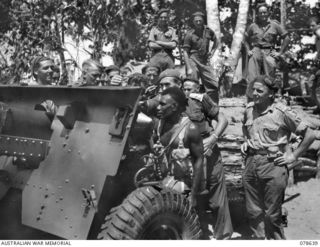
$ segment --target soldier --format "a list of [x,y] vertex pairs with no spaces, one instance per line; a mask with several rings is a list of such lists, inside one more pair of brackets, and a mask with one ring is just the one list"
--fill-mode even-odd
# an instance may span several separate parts
[[[281,209],[288,177],[288,170],[287,166],[296,161],[299,156],[307,149],[314,139],[313,131],[302,121],[292,109],[280,103],[274,103],[275,94],[278,89],[277,85],[266,76],[259,76],[253,80],[253,102],[249,103],[244,114],[243,131],[246,140],[241,147],[241,151],[246,155],[245,168],[243,174],[243,182],[250,229],[253,233],[252,237],[258,239],[285,239],[282,223],[281,214]],[[292,132],[302,136],[303,140],[297,149],[293,151],[289,145],[289,138]]]
[[[267,75],[275,79],[276,61],[286,50],[289,44],[290,40],[288,36],[288,33],[280,23],[274,20],[269,20],[269,9],[267,4],[259,4],[257,8],[257,17],[256,22],[251,24],[248,28],[246,32],[246,40],[245,44],[248,51],[249,60],[248,63],[248,70],[247,79],[248,85],[246,94],[250,100],[252,97],[252,91],[249,90],[252,88],[252,80],[260,75]],[[283,39],[281,48],[279,52],[276,52],[274,49],[278,35]]]
[[[218,46],[218,42],[215,35],[214,31],[205,25],[204,24],[204,14],[201,12],[197,12],[193,14],[193,20],[194,28],[187,33],[185,37],[183,46],[184,50],[183,54],[185,59],[187,71],[187,76],[198,80],[200,77],[207,93],[214,102],[218,103],[219,98],[218,91],[218,80],[212,71],[212,68],[209,64],[209,59],[214,53]],[[210,41],[214,42],[213,43],[211,51],[209,52]]]
[[[193,177],[191,187],[191,195],[190,197],[192,206],[195,207],[197,202],[196,197],[201,191],[201,181],[203,170],[203,147],[201,135],[196,125],[195,125],[187,118],[183,118],[182,114],[185,110],[187,99],[181,90],[176,87],[166,88],[161,94],[158,109],[160,119],[156,129],[158,138],[164,147],[169,146],[168,159],[170,162],[173,158],[171,150],[179,148],[187,149],[190,153],[193,170]],[[184,133],[182,137],[177,135],[181,132]]]
[[173,28],[168,26],[169,16],[169,9],[160,9],[158,13],[158,25],[152,28],[149,35],[148,41],[148,45],[152,52],[152,56],[150,59],[150,63],[154,64],[160,68],[162,72],[163,71],[169,68],[174,68],[174,58],[172,52],[176,47],[178,43],[178,38],[176,34],[176,30]]
[[[207,187],[209,192],[208,196],[209,200],[209,207],[215,211],[217,210],[217,217],[214,228],[214,236],[218,239],[225,239],[230,238],[233,231],[228,204],[223,167],[221,161],[221,156],[218,148],[216,144],[219,136],[221,135],[227,126],[227,121],[223,114],[219,112],[219,108],[217,104],[213,102],[208,95],[197,93],[200,85],[191,79],[186,79],[184,83],[184,90],[189,97],[184,115],[189,117],[189,118],[198,128],[201,134],[204,139],[203,143],[206,156],[208,156],[207,167],[207,174],[209,174],[207,181]],[[160,83],[160,91],[163,91],[169,88],[181,88],[181,79],[179,71],[170,69],[161,73],[159,77]],[[148,115],[159,116],[159,112],[157,112],[157,107],[160,103],[160,97],[159,95],[154,98],[146,101],[142,104],[142,111]],[[211,124],[206,119],[218,121],[214,131],[212,131]]]
[[111,65],[111,66],[106,67],[105,71],[107,78],[108,84],[112,86],[121,86],[123,81],[122,78],[122,76],[120,74],[120,69],[119,67],[115,65]]
[[[176,87],[181,88],[182,83],[181,78],[180,72],[178,70],[172,69],[167,69],[160,74],[158,79],[159,85],[159,90],[161,92],[170,87]],[[141,111],[147,115],[152,116],[157,116],[157,108],[159,104],[160,96],[159,91],[158,93],[155,97],[154,97],[144,101],[140,102],[140,107]]]
[[80,86],[95,86],[99,84],[99,80],[102,74],[102,65],[97,61],[92,59],[88,59],[84,61],[82,65],[82,74],[79,80],[75,84],[75,85]]
[[129,76],[127,86],[135,86],[140,87],[144,89],[146,89],[148,85],[149,80],[148,79],[145,75],[138,73],[134,73]]
[[123,86],[127,86],[128,84],[129,77],[133,74],[133,68],[129,65],[125,65],[127,66],[122,66],[120,69],[120,74],[122,78],[122,84]]
[[155,85],[157,84],[160,72],[160,68],[157,66],[150,63],[149,63],[144,67],[142,69],[142,74],[146,75],[149,79],[149,84],[151,85]]
[[52,85],[53,81],[53,75],[55,67],[54,61],[50,58],[42,56],[37,56],[39,57],[35,57],[32,63],[31,72],[32,70],[32,76],[33,76],[35,80],[30,81],[28,85]]
[[[219,106],[205,93],[200,95],[199,90],[200,86],[198,81],[191,78],[185,78],[183,84],[183,90],[188,99],[188,104],[185,113],[189,118],[198,128],[202,136],[203,140],[207,179],[206,180],[206,188],[209,192],[208,196],[210,209],[216,214],[215,221],[213,224],[214,230],[214,237],[217,239],[227,239],[231,237],[233,230],[228,203],[226,186],[225,182],[224,171],[222,163],[220,151],[217,145],[219,136],[223,133],[229,123],[221,111],[219,113]],[[200,208],[200,220],[203,226],[205,235],[207,231],[205,224],[204,225],[205,217],[204,210]],[[213,130],[211,122],[213,120],[218,121],[214,130]],[[198,205],[203,207],[207,205],[207,201],[204,205]]]

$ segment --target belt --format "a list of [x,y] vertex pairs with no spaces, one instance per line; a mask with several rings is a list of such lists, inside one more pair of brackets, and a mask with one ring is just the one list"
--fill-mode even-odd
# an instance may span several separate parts
[[271,46],[267,46],[255,45],[255,47],[262,49],[270,49],[268,50],[273,49],[275,48]]
[[153,54],[161,53],[165,53],[171,55],[172,55],[172,50],[168,50],[160,49],[161,50],[156,50],[152,51],[155,53]]
[[250,148],[249,147],[247,154],[252,156],[256,155],[267,156],[268,161],[273,162],[274,160],[275,159],[281,156],[282,154],[283,153],[277,152],[278,153],[273,153],[269,151],[266,149],[262,149],[258,150]]
[[255,149],[249,148],[247,153],[250,155],[268,155],[268,150],[264,149],[257,150]]

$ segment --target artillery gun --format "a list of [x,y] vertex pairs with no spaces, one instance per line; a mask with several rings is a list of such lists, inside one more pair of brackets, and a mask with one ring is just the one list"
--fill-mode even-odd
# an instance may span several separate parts
[[141,92],[139,88],[107,87],[103,88],[89,87],[84,88],[36,86],[0,86],[0,215],[1,219],[0,234],[1,239],[135,239],[198,239],[201,232],[197,214],[184,195],[159,184],[150,184],[137,188],[134,184],[134,176],[144,164],[140,157],[148,153],[148,140],[151,136],[152,130],[149,122],[138,116],[137,107]]

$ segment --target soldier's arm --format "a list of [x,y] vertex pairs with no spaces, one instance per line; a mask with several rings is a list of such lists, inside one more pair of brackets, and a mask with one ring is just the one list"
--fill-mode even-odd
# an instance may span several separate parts
[[193,203],[195,206],[195,202],[196,194],[200,192],[200,187],[203,170],[203,147],[202,138],[200,132],[197,127],[193,124],[190,124],[187,135],[187,141],[189,145],[190,152],[193,162],[194,160],[193,166],[194,174],[192,183],[191,194],[191,199]]
[[159,46],[163,48],[172,50],[176,48],[177,44],[177,42],[175,41],[168,41],[170,42],[162,41],[156,41],[156,42]]
[[284,53],[287,49],[290,43],[290,39],[288,35],[286,35],[283,40],[280,51],[279,50],[280,55]]
[[189,54],[191,46],[191,36],[187,33],[184,39],[183,50],[183,54],[186,67],[186,74],[189,76],[193,73],[190,61]]
[[222,134],[228,125],[228,121],[224,114],[221,112],[219,112],[216,118],[217,124],[214,131],[214,134],[218,137]]
[[243,133],[244,141],[241,145],[241,148],[240,148],[242,155],[246,155],[246,153],[248,149],[248,145],[247,140],[250,139],[249,136],[249,132],[248,132],[246,124],[247,120],[247,108],[244,113],[244,115],[242,121],[242,129]]
[[251,49],[251,41],[250,37],[252,36],[251,25],[247,28],[247,29],[244,34],[244,44],[248,51],[252,50]]
[[155,37],[155,28],[152,28],[150,32],[148,40],[148,44],[149,48],[153,50],[154,49],[160,49],[163,47],[158,44],[157,43]]
[[219,111],[219,106],[206,94],[204,94],[202,100],[203,112],[206,118],[211,120],[215,120],[217,123],[215,130],[211,134],[208,138],[206,138],[204,142],[205,147],[205,151],[208,148],[212,148],[217,142],[218,141],[218,137],[223,133],[226,128],[228,124],[228,122],[226,118],[223,113]]
[[309,129],[308,125],[297,115],[298,114],[289,107],[282,108],[281,109],[283,113],[284,121],[284,123],[286,127],[289,131],[297,134],[302,136],[303,140],[300,144],[297,149],[296,149],[292,152],[287,152],[283,154],[284,155],[278,158],[274,160],[276,164],[281,166],[290,164],[297,160],[308,148],[312,143],[315,140],[316,136],[313,130],[310,127]]
[[291,164],[292,163],[298,159],[308,148],[313,142],[315,139],[315,135],[313,130],[309,128],[307,128],[304,135],[303,140],[300,144],[297,149],[296,149],[292,152],[287,152],[283,154],[284,155],[280,157],[276,159],[275,158],[275,163],[280,166],[287,165]]
[[139,104],[139,110],[145,114],[149,116],[156,116],[157,106],[158,108],[160,98],[159,95],[156,96],[150,99],[144,101],[140,101]]
[[176,48],[178,43],[178,37],[177,37],[175,29],[171,28],[170,29],[172,35],[171,40],[172,41],[159,41],[161,40],[156,41],[158,45],[159,45],[163,48],[172,50]]
[[219,45],[219,41],[216,36],[214,32],[215,31],[210,30],[212,31],[212,38],[211,40],[213,43],[210,53],[211,55],[215,55],[214,54]]
[[298,147],[294,152],[295,157],[297,158],[301,156],[308,148],[313,142],[315,140],[315,136],[314,131],[310,128],[308,127],[306,130],[304,135],[303,140]]
[[284,53],[287,49],[290,43],[290,39],[288,33],[283,26],[277,23],[276,22],[278,32],[282,39],[283,39],[281,47],[279,53],[280,55]]
[[149,48],[152,49],[160,49],[163,47],[156,42],[158,41],[149,41]]

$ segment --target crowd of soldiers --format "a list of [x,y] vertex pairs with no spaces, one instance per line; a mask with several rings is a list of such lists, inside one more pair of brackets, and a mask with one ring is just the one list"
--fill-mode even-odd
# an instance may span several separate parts
[[[167,156],[169,161],[188,159],[192,163],[193,175],[190,185],[190,199],[192,206],[198,209],[201,223],[206,216],[204,212],[209,207],[214,214],[213,237],[217,239],[230,239],[233,231],[228,202],[224,171],[220,151],[216,144],[228,124],[226,118],[219,109],[219,90],[218,79],[208,62],[219,45],[214,31],[205,25],[205,15],[201,12],[196,12],[192,15],[194,28],[186,34],[182,47],[186,68],[184,76],[175,66],[173,51],[178,45],[177,31],[168,25],[170,11],[162,8],[158,13],[158,24],[151,29],[148,41],[152,54],[149,62],[140,73],[132,73],[131,67],[110,66],[104,69],[99,62],[91,59],[85,61],[82,65],[82,75],[73,86],[140,86],[145,90],[139,106],[141,112],[154,119],[154,141],[169,149]],[[285,29],[276,21],[270,20],[268,6],[264,4],[257,6],[257,19],[247,29],[245,42],[249,56],[247,80],[248,84],[247,91],[248,103],[243,120],[243,133],[246,140],[240,148],[246,160],[243,175],[243,181],[249,224],[254,239],[285,239],[282,225],[281,210],[288,179],[288,170],[287,166],[295,162],[317,137],[317,133],[309,128],[307,124],[290,108],[275,98],[279,88],[275,80],[276,60],[285,52],[290,40]],[[34,80],[29,84],[40,85],[52,85],[55,70],[53,60],[45,57],[38,57],[33,62],[32,73]],[[291,150],[289,143],[290,133],[301,135],[303,139],[297,149]],[[320,29],[317,19],[313,18],[309,23],[317,36],[318,58],[320,53]],[[275,52],[275,42],[279,36],[283,41],[280,51]],[[208,233],[206,226],[202,224],[204,236]],[[319,70],[315,75],[315,81],[319,80]],[[207,200],[198,200],[205,195]]]

